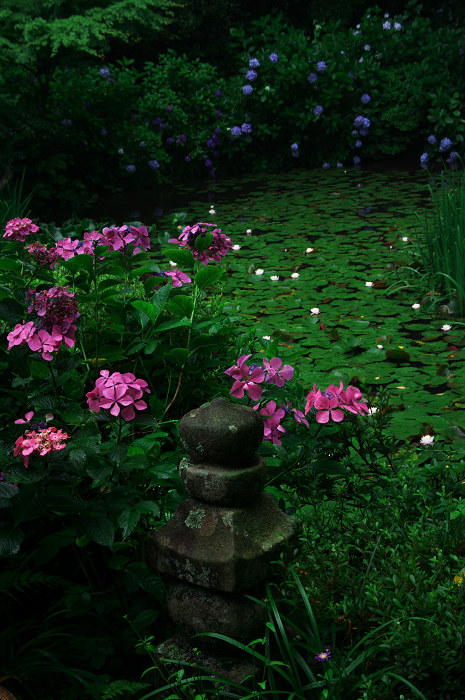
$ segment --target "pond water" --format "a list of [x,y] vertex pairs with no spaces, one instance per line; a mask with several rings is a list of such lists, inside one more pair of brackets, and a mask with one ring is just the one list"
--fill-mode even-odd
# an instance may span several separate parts
[[[426,172],[416,169],[382,168],[371,167],[359,170],[295,171],[279,176],[251,176],[190,188],[176,188],[163,202],[145,199],[142,193],[124,201],[127,210],[113,209],[112,217],[118,224],[135,217],[146,224],[156,223],[159,230],[168,225],[174,212],[187,211],[187,224],[201,221],[215,223],[241,248],[227,255],[229,274],[224,297],[235,300],[245,326],[253,326],[258,338],[270,336],[280,337],[280,357],[295,366],[302,381],[310,388],[315,381],[320,389],[331,383],[361,381],[372,395],[382,386],[390,389],[394,431],[399,438],[418,440],[421,432],[433,432],[448,439],[465,434],[464,334],[453,320],[433,314],[429,298],[418,298],[419,291],[411,288],[395,293],[388,289],[398,278],[397,269],[412,263],[411,251],[430,205]],[[449,333],[440,329],[447,322],[453,326]],[[461,440],[454,442],[454,448],[460,449]],[[257,350],[263,349],[263,342],[257,341]]]

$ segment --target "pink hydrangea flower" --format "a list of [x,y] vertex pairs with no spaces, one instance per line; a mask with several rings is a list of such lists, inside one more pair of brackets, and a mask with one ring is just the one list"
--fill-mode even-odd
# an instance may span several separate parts
[[281,438],[286,432],[284,428],[280,423],[286,412],[283,406],[277,407],[275,400],[271,400],[266,403],[264,408],[260,409],[259,413],[263,416],[265,416],[264,425],[264,436],[263,441],[270,441],[274,444],[282,445]]
[[265,372],[259,368],[256,368],[251,371],[249,366],[243,363],[240,367],[240,369],[236,376],[236,380],[233,384],[229,394],[237,398],[242,398],[247,390],[251,399],[255,401],[260,400],[262,393],[262,388],[260,385],[265,379]]
[[25,419],[18,419],[13,422],[16,424],[24,424],[29,423],[32,418],[34,415],[34,411],[30,411],[25,414]]
[[184,284],[188,284],[192,282],[191,278],[183,272],[179,270],[164,270],[165,275],[171,277],[172,281],[173,287],[180,287]]
[[115,372],[110,375],[109,370],[102,370],[100,373],[101,376],[96,380],[94,389],[86,394],[89,407],[90,410],[98,412],[101,408],[110,410],[111,415],[116,416],[120,415],[126,421],[132,420],[135,416],[134,408],[141,410],[147,408],[147,404],[141,398],[144,391],[150,393],[146,380],[136,379],[132,373],[123,373]]
[[265,358],[263,361],[264,368],[266,375],[265,383],[273,384],[280,388],[284,386],[285,382],[291,380],[294,374],[294,368],[290,365],[283,365],[282,359],[275,357],[269,361]]
[[68,238],[57,241],[56,246],[56,250],[58,254],[62,259],[67,260],[71,258],[76,254],[76,250],[79,245],[79,240]]
[[58,259],[62,257],[55,247],[49,248],[48,250],[47,246],[37,242],[31,244],[27,247],[27,251],[29,252],[39,265],[43,266],[45,265],[49,265],[50,269],[54,269],[55,266]]
[[317,390],[315,383],[313,389],[307,396],[305,411],[305,416],[313,407],[317,411],[315,420],[319,423],[327,423],[330,419],[336,422],[341,422],[344,417],[343,409],[347,410],[352,413],[358,414],[369,413],[369,409],[365,403],[361,401],[362,395],[359,389],[350,385],[345,390],[341,381],[338,388],[333,384],[328,386],[324,392]]
[[240,379],[242,376],[241,370],[242,366],[246,361],[246,360],[252,356],[251,354],[247,355],[241,355],[237,361],[237,364],[232,366],[223,372],[236,379]]
[[[220,228],[215,228],[215,224],[205,223],[200,222],[191,226],[186,226],[178,238],[169,239],[169,242],[177,243],[182,247],[186,247],[190,249],[195,259],[199,260],[203,265],[207,265],[211,261],[220,261],[221,257],[225,256],[233,244],[229,237],[222,233]],[[195,248],[196,239],[200,236],[204,236],[209,230],[213,236],[213,240],[208,249],[201,252]]]
[[35,330],[34,321],[30,321],[24,324],[16,324],[14,330],[10,332],[7,336],[8,344],[8,350],[12,349],[15,345],[21,346],[28,342],[29,338],[34,334]]
[[34,431],[30,431],[26,432],[24,437],[20,436],[15,443],[15,447],[13,451],[14,456],[22,456],[25,468],[28,466],[30,455],[35,453],[40,456],[44,456],[50,452],[64,449],[66,445],[63,441],[70,437],[60,429],[58,430],[52,426],[51,427]]
[[39,227],[33,223],[29,218],[16,218],[7,222],[3,237],[15,241],[24,242],[27,235],[36,233],[39,231]]

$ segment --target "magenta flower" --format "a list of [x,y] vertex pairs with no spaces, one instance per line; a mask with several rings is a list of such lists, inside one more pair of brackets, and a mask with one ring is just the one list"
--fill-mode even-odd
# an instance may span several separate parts
[[28,342],[29,338],[35,333],[34,321],[30,321],[25,324],[16,324],[14,330],[10,332],[7,336],[8,344],[8,350],[12,349],[15,345],[21,346]]
[[262,393],[262,388],[260,385],[265,379],[265,375],[264,371],[258,368],[254,369],[250,372],[250,369],[248,365],[242,364],[238,373],[238,377],[234,383],[230,391],[231,395],[237,398],[242,398],[247,390],[251,399],[255,401],[260,400]]
[[62,257],[55,247],[48,249],[47,246],[37,242],[31,244],[27,247],[27,251],[29,252],[39,265],[43,266],[45,265],[49,265],[50,269],[54,269],[55,266],[58,259]]
[[39,227],[33,223],[29,218],[17,218],[10,220],[6,223],[5,230],[3,237],[15,241],[24,242],[27,235],[36,233],[39,231]]
[[90,410],[98,412],[101,408],[105,409],[109,409],[111,414],[116,417],[121,414],[121,418],[126,421],[132,420],[135,416],[134,408],[140,410],[147,408],[147,404],[141,398],[144,391],[150,393],[146,380],[136,379],[132,373],[123,373],[115,372],[110,375],[108,370],[102,370],[100,373],[101,376],[96,380],[94,389],[86,394]]
[[25,420],[23,419],[18,419],[13,422],[16,424],[24,424],[29,423],[32,418],[34,415],[34,411],[30,411],[25,414]]
[[266,373],[266,383],[273,384],[280,388],[284,386],[285,382],[293,378],[294,372],[294,368],[289,365],[283,365],[282,359],[275,357],[269,361],[266,359],[263,360],[264,369]]
[[324,651],[321,652],[314,657],[317,661],[321,662],[325,662],[330,659],[331,655],[331,647],[329,646],[325,646]]
[[188,284],[192,282],[191,278],[183,272],[179,270],[168,270],[163,272],[166,276],[170,276],[172,279],[173,287],[180,287],[184,284]]
[[56,250],[59,256],[66,261],[74,256],[79,245],[79,241],[76,239],[72,239],[68,237],[68,238],[57,241],[56,246]]
[[21,436],[16,440],[13,455],[16,456],[22,455],[24,466],[27,467],[31,453],[36,453],[40,456],[44,456],[50,452],[64,449],[66,445],[63,441],[69,438],[67,434],[63,433],[61,429],[57,430],[54,426],[49,427],[49,428],[26,432],[25,437]]
[[294,415],[294,419],[299,423],[305,424],[308,429],[309,425],[309,424],[305,417],[304,413],[298,409],[292,408],[291,410]]
[[[199,260],[203,265],[207,265],[211,261],[220,261],[221,257],[225,256],[233,244],[229,237],[222,233],[221,229],[215,228],[215,224],[205,223],[200,222],[192,226],[186,226],[178,238],[168,239],[172,243],[177,243],[182,247],[188,247],[191,251],[195,259]],[[213,236],[212,242],[208,249],[201,252],[195,248],[196,239],[200,236],[204,236],[209,230],[208,226],[214,229],[211,232]]]
[[335,422],[340,422],[344,419],[343,409],[355,414],[370,413],[366,403],[360,401],[362,395],[359,389],[350,385],[344,390],[342,380],[338,388],[333,384],[328,386],[324,392],[317,390],[315,383],[313,389],[307,396],[307,400],[305,408],[305,415],[313,408],[317,409],[316,417],[317,423],[327,423],[330,418]]
[[285,410],[283,406],[278,407],[277,409],[275,401],[272,400],[267,402],[264,408],[260,409],[259,413],[265,417],[264,426],[264,436],[263,441],[270,441],[274,444],[282,444],[280,437],[286,432],[284,428],[280,423],[285,414]]
[[328,395],[319,391],[319,395],[315,397],[314,406],[317,410],[316,417],[316,422],[326,424],[330,418],[335,422],[340,422],[343,420],[344,416],[343,412],[339,406],[339,401],[337,397],[332,395]]
[[253,355],[249,354],[249,355],[241,355],[237,361],[237,364],[232,366],[223,372],[236,379],[240,379],[242,376],[241,372],[241,368],[245,361]]

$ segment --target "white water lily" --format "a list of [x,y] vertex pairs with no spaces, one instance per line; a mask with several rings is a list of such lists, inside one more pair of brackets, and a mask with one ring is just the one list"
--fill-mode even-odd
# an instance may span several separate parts
[[372,415],[378,412],[378,408],[374,407],[368,409],[368,415]]
[[447,332],[451,330],[452,326],[449,324],[444,324],[441,328],[442,331]]
[[420,304],[419,303],[415,303],[412,305],[412,309],[416,309],[415,310],[420,308]]
[[213,208],[212,207],[209,211],[209,214],[216,214],[216,210]]
[[400,239],[404,242],[407,242],[409,240],[407,236],[405,236]]
[[241,249],[241,246],[237,244],[236,244],[232,246],[232,250],[235,250],[236,251]]
[[291,274],[291,277],[295,279],[299,278],[299,273],[295,272]]
[[170,260],[169,263],[172,267],[177,267],[177,263],[173,261]]
[[315,307],[310,310],[312,315],[317,315],[321,312],[320,311],[319,307]]
[[255,272],[256,275],[260,275],[259,276],[264,274],[264,269],[258,268],[260,269],[256,269]]
[[315,249],[310,247],[306,249],[305,253],[312,253],[314,250]]
[[264,340],[270,341],[271,340],[271,336],[266,335],[261,338]]
[[377,347],[378,349],[382,349],[385,347],[381,344],[378,344]]
[[366,283],[365,281],[365,286],[367,287],[371,287],[375,284],[371,281],[367,281]]
[[274,275],[270,276],[270,278],[272,281],[277,281],[279,280],[279,276],[278,275]]
[[251,235],[252,233],[252,229],[247,229],[246,231],[246,235]]
[[433,443],[434,442],[434,438],[435,437],[428,434],[421,437],[420,442],[423,445],[428,445]]

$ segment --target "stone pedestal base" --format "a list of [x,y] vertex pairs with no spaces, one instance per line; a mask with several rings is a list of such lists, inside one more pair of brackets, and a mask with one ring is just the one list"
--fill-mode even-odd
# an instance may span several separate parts
[[[227,681],[240,684],[244,687],[253,688],[254,684],[262,679],[263,669],[259,665],[259,661],[254,662],[251,656],[245,653],[233,656],[228,654],[218,655],[207,652],[194,646],[196,639],[192,640],[186,635],[180,634],[167,640],[158,646],[156,654],[160,667],[156,680],[157,687],[161,688],[175,681],[175,675],[180,669],[184,670],[184,678],[189,679],[197,693],[220,691],[218,679],[225,678],[224,690],[228,690]],[[157,694],[157,698],[163,699],[174,693],[177,689],[173,688],[161,694]],[[203,677],[204,680],[195,680]],[[232,652],[235,648],[230,646]],[[231,685],[229,689],[234,689]]]

